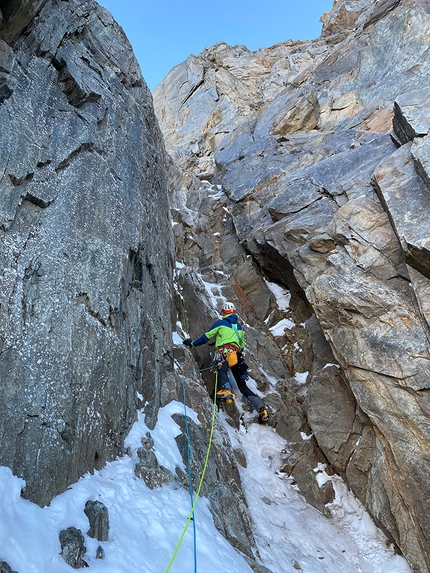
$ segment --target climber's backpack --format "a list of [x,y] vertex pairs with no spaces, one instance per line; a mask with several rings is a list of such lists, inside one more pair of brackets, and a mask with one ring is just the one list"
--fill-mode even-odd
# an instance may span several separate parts
[[233,350],[229,350],[231,351],[227,351],[226,355],[226,359],[229,367],[230,368],[238,363],[238,359],[237,352]]
[[[232,350],[227,352],[226,357],[226,358],[229,368],[238,364],[238,356],[236,351]],[[240,345],[240,340],[237,325],[233,323],[231,326],[235,332],[238,342]]]

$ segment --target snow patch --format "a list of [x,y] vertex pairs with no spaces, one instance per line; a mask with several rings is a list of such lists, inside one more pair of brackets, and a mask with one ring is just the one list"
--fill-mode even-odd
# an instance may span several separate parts
[[306,383],[309,373],[307,370],[306,372],[300,373],[296,372],[294,376],[294,378],[298,384],[302,384],[301,385]]
[[178,345],[182,344],[182,339],[178,333],[177,332],[173,332],[172,335],[172,340],[174,345]]
[[263,375],[272,387],[273,386],[277,386],[278,382],[278,379],[274,378],[276,377],[271,376],[260,366],[259,365],[259,370]]
[[355,542],[361,555],[370,563],[377,566],[376,569],[372,569],[373,573],[394,573],[407,572],[411,571],[404,559],[398,560],[394,554],[393,547],[386,547],[386,536],[378,529],[360,501],[351,492],[339,476],[327,476],[325,469],[317,468],[316,478],[320,486],[329,481],[332,483],[336,498],[326,506],[330,513],[334,522],[347,532]]
[[209,295],[211,304],[214,309],[217,309],[222,303],[226,301],[225,297],[223,297],[221,293],[221,286],[215,283],[210,283],[202,280],[204,286],[206,290]]
[[289,309],[289,305],[291,297],[291,293],[286,289],[280,286],[275,283],[265,280],[266,285],[275,297],[279,309],[285,311]]
[[[166,571],[182,533],[190,511],[189,491],[175,483],[151,491],[134,473],[136,451],[142,444],[142,438],[149,433],[154,441],[154,450],[160,464],[172,470],[184,466],[174,438],[181,432],[171,415],[184,413],[184,405],[175,400],[159,410],[156,427],[149,431],[142,410],[125,441],[129,454],[108,464],[101,470],[86,475],[43,509],[19,496],[25,481],[14,476],[9,468],[0,467],[0,538],[1,556],[14,570],[32,573],[67,573],[71,570],[60,555],[59,531],[72,526],[83,531],[87,553],[84,557],[89,566],[88,571],[98,573],[158,573]],[[218,416],[229,435],[234,448],[240,448],[246,457],[248,467],[239,469],[253,524],[253,531],[261,561],[273,573],[294,573],[300,569],[306,573],[412,573],[407,562],[386,545],[386,539],[373,523],[363,507],[347,489],[340,478],[326,475],[324,463],[314,469],[320,485],[331,479],[335,492],[335,499],[328,507],[333,518],[328,518],[306,503],[287,475],[279,471],[289,444],[272,428],[254,423],[238,431],[229,424],[225,412],[219,411]],[[207,499],[200,497],[195,512],[197,539],[196,549],[198,570],[228,573],[253,573],[244,559],[215,528]],[[84,512],[85,502],[90,499],[102,501],[108,507],[110,524],[109,541],[100,543],[86,534],[89,524]],[[189,527],[170,571],[176,573],[194,570],[193,530]],[[105,560],[97,560],[95,556],[98,545],[103,545]],[[187,407],[187,415],[198,425],[198,415]]]
[[[345,521],[330,519],[306,503],[289,477],[278,471],[283,463],[278,453],[288,448],[288,443],[278,435],[273,428],[251,424],[246,432],[239,434],[226,422],[225,427],[230,435],[240,436],[240,444],[247,460],[248,468],[240,468],[243,487],[253,520],[255,538],[263,564],[274,573],[293,573],[299,569],[307,573],[331,573],[341,571],[345,573],[412,573],[405,559],[394,555],[393,548],[386,548],[386,539],[376,526],[366,528],[368,535],[366,544],[360,545],[353,533],[353,526],[357,521],[357,526],[363,519],[363,513],[358,510],[358,506],[350,505],[351,528],[347,529]],[[322,464],[316,471],[320,473],[325,470]],[[342,505],[345,499],[340,497],[338,501]]]
[[285,318],[284,318],[274,326],[270,328],[269,329],[272,335],[276,337],[284,336],[285,332],[285,328],[290,330],[296,326],[294,322],[289,319]]
[[215,201],[219,200],[225,197],[225,193],[222,190],[222,186],[218,185],[210,189],[210,191],[208,195],[210,199],[214,200]]

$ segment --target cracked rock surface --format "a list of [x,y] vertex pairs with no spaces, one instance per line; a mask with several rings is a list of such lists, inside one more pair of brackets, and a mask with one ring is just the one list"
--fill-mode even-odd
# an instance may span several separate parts
[[136,414],[136,391],[155,402],[160,381],[160,363],[166,340],[171,340],[171,299],[172,253],[163,142],[152,110],[152,99],[126,37],[107,11],[91,1],[50,1],[42,2],[11,2],[0,28],[0,343],[0,374],[2,391],[0,464],[7,465],[26,481],[25,496],[43,505],[86,472],[99,467],[122,451],[123,440]]
[[[406,557],[415,573],[428,573],[430,566],[430,482],[428,472],[430,441],[429,280],[430,108],[428,94],[430,13],[429,2],[410,0],[335,0],[332,11],[322,16],[323,32],[316,40],[300,42],[288,41],[255,51],[221,42],[175,67],[154,91],[155,107],[169,152],[175,164],[173,200],[178,259],[185,265],[181,284],[188,316],[204,315],[193,310],[203,288],[191,279],[193,270],[229,300],[233,299],[241,317],[256,329],[248,338],[250,354],[263,364],[270,334],[258,345],[255,332],[263,333],[275,322],[267,292],[244,270],[253,268],[265,278],[291,291],[288,319],[294,319],[297,328],[286,328],[278,340],[282,360],[276,379],[277,399],[266,393],[266,402],[278,410],[270,417],[279,432],[288,439],[294,452],[286,459],[285,470],[292,475],[308,500],[319,508],[325,503],[312,475],[320,454],[343,478]],[[312,447],[307,454],[294,429],[312,435]],[[307,377],[298,394],[293,380],[305,372]]]

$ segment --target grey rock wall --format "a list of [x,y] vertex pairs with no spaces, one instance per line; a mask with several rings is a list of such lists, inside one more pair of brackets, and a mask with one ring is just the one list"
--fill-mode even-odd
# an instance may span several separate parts
[[[312,42],[287,42],[252,52],[241,46],[216,45],[176,67],[154,91],[155,107],[168,149],[178,169],[186,169],[189,178],[176,188],[174,216],[178,258],[184,262],[183,295],[189,316],[196,317],[196,301],[205,302],[204,289],[191,279],[190,268],[200,272],[208,283],[219,285],[218,296],[233,297],[251,331],[249,348],[257,364],[273,364],[275,389],[261,372],[256,376],[273,412],[272,423],[291,445],[284,464],[310,502],[323,510],[326,494],[314,486],[312,474],[317,462],[326,462],[343,477],[409,561],[415,573],[428,573],[430,566],[428,451],[429,447],[429,320],[428,199],[430,190],[428,93],[430,12],[427,2],[359,1],[339,0],[324,18],[323,36]],[[261,270],[266,278],[291,289],[290,317],[297,325],[272,341],[267,328],[281,318],[260,282]],[[298,385],[292,375],[308,371],[307,383]],[[220,186],[217,191],[197,182],[198,178]],[[305,444],[300,439],[300,431],[314,437]],[[255,268],[254,279],[245,269]]]
[[1,36],[5,41],[9,42],[18,36],[31,21],[46,1],[47,0],[6,0],[1,3],[0,8],[0,22]]
[[[43,3],[21,2],[16,13],[4,13],[0,35],[0,337],[1,435],[0,461],[26,480],[25,496],[42,505],[88,470],[98,468],[122,451],[123,439],[135,416],[138,391],[156,407],[159,396],[164,349],[171,343],[172,294],[171,287],[173,259],[163,141],[152,108],[152,99],[126,37],[107,11],[90,0],[50,1]],[[14,34],[9,33],[11,26],[18,21]],[[27,15],[23,34],[23,10]]]

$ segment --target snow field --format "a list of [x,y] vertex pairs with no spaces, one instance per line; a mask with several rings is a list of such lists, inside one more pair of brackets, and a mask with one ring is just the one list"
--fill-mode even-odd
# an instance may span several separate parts
[[[152,491],[134,473],[137,449],[148,432],[154,440],[154,449],[159,462],[173,471],[178,467],[185,469],[175,441],[180,429],[171,416],[175,413],[183,413],[183,405],[175,401],[160,409],[155,429],[149,431],[141,411],[126,441],[128,454],[108,464],[93,475],[87,474],[43,509],[19,496],[24,481],[14,476],[9,468],[0,467],[0,557],[19,573],[69,573],[74,570],[66,564],[60,554],[59,531],[71,526],[81,529],[86,538],[88,571],[108,573],[162,573],[166,571],[191,511],[189,493],[182,487],[168,485]],[[253,423],[236,431],[227,422],[223,411],[219,413],[235,448],[242,448],[247,460],[247,468],[240,468],[242,483],[252,518],[257,546],[262,562],[274,573],[295,573],[300,570],[306,573],[412,573],[407,562],[386,546],[384,537],[374,525],[364,510],[339,479],[333,481],[337,499],[328,508],[332,515],[331,520],[307,504],[285,475],[278,472],[281,462],[281,452],[289,445],[271,428]],[[197,539],[197,570],[201,573],[251,573],[251,569],[241,555],[233,549],[215,528],[206,498],[199,498],[195,512]],[[108,507],[110,522],[110,537],[108,542],[100,543],[86,535],[89,525],[83,510],[88,499],[101,501]],[[193,528],[191,523],[171,568],[171,573],[194,572]],[[315,470],[320,484],[329,478],[320,466]],[[94,555],[99,544],[105,549],[105,560],[97,560]],[[187,415],[198,424],[197,414],[187,407]]]

